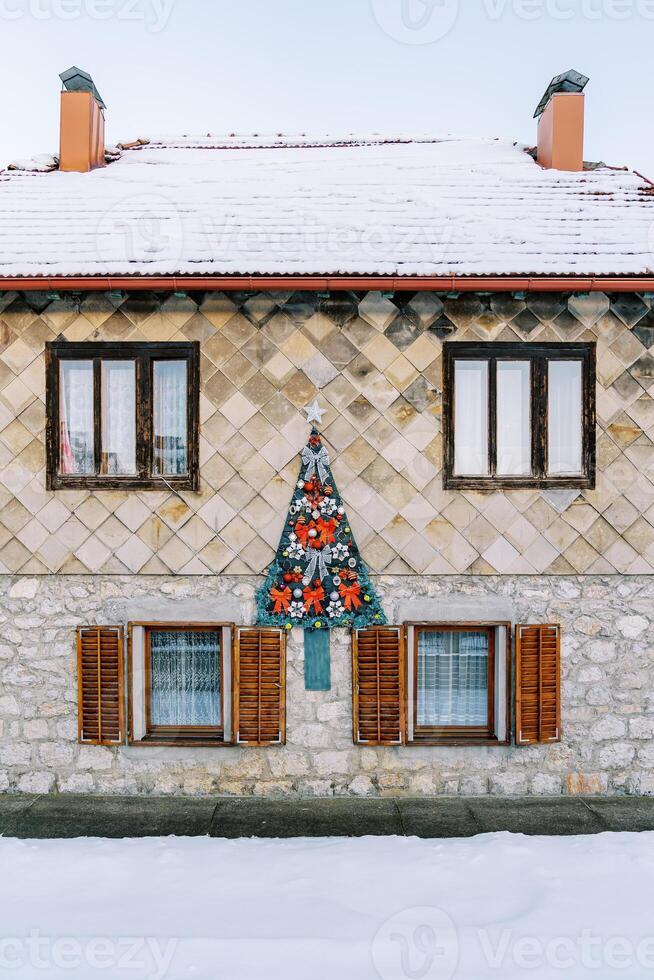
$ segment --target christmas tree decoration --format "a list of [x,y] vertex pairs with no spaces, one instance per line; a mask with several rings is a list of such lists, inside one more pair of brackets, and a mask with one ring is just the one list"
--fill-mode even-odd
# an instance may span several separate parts
[[[269,569],[264,583],[257,593],[257,624],[287,628],[298,626],[306,630],[328,631],[336,627],[359,629],[373,625],[382,625],[386,622],[381,603],[360,555],[331,471],[328,452],[315,428],[301,454],[301,467],[276,555]],[[324,640],[320,647],[324,652]]]

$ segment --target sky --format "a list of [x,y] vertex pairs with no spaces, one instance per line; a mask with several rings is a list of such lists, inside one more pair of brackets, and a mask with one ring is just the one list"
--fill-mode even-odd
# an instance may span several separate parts
[[503,137],[534,144],[536,129],[533,112],[551,77],[572,67],[591,77],[586,92],[586,159],[633,167],[654,179],[654,128],[651,124],[653,80],[651,42],[654,35],[654,0],[0,0],[1,80],[0,167],[18,157],[57,150],[59,73],[74,64],[91,73],[107,106],[107,143],[167,134],[239,132],[378,133],[391,134],[424,133]]

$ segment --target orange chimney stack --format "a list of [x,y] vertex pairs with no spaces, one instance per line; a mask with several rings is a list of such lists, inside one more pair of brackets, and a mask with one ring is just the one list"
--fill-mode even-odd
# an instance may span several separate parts
[[64,88],[61,95],[60,130],[60,157],[59,170],[69,172],[88,172],[96,168],[105,166],[104,111],[106,107],[97,90],[90,75],[74,67],[60,75]]
[[584,97],[583,90],[589,79],[578,72],[571,70],[554,78],[548,87],[536,110],[534,117],[538,119],[537,162],[545,168],[571,172],[579,172],[583,170],[584,122]]

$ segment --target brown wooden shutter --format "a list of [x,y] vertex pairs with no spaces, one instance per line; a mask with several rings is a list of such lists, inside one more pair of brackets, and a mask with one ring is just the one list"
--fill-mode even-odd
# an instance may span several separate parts
[[237,628],[236,633],[234,668],[234,722],[235,740],[238,744],[259,745],[285,744],[285,656],[286,636],[281,630],[270,628]]
[[516,744],[525,745],[560,741],[561,735],[560,712],[560,626],[555,624],[543,625],[516,625],[516,656],[515,689],[516,724]]
[[123,631],[122,627],[96,626],[78,628],[77,642],[78,656],[78,738],[81,743],[110,745],[123,743],[124,737]]
[[403,635],[400,628],[390,627],[354,631],[352,637],[353,671],[353,734],[355,743],[370,745],[401,745],[405,739],[404,657]]

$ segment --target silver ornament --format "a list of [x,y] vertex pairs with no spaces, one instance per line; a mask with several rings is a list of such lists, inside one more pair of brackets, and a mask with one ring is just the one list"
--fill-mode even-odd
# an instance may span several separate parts
[[336,575],[334,576],[333,577],[333,584],[337,586],[341,584],[341,580],[340,576]]
[[312,513],[312,518],[316,520],[321,516],[319,510],[314,510]]
[[301,589],[297,588],[293,590],[293,597],[297,599],[301,599],[303,594]]
[[343,515],[345,513],[345,509],[343,505],[339,506],[338,505],[337,512],[339,515]]
[[339,596],[338,592],[334,591],[335,592],[330,593],[330,600],[334,601],[338,600]]
[[313,528],[308,531],[308,536],[313,539],[315,539],[318,535],[318,533],[316,529]]
[[297,536],[296,535],[295,533],[291,532],[289,535],[289,540],[291,541],[295,541]]
[[309,586],[310,584],[310,580],[306,575],[302,580],[302,584],[305,586]]
[[302,481],[298,481],[296,484],[296,488],[298,489],[302,489],[304,486],[304,482]]
[[352,558],[351,557],[348,561],[348,566],[351,568],[355,568],[357,563],[356,564],[356,559]]

